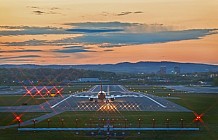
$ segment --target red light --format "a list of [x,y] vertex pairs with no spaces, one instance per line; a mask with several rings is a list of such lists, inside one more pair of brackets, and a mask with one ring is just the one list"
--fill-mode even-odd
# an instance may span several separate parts
[[22,121],[21,118],[22,115],[18,116],[17,114],[13,114],[15,115],[15,121],[21,122]]
[[61,91],[57,91],[58,95],[60,92]]
[[203,121],[201,117],[204,115],[203,113],[199,115],[198,114],[194,112],[194,114],[196,118],[195,117],[194,121],[199,121],[203,123]]
[[20,120],[20,117],[18,116],[17,115],[16,120]]

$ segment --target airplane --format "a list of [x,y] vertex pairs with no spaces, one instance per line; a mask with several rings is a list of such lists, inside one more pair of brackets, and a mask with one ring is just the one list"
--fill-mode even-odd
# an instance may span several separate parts
[[87,98],[90,100],[88,101],[93,101],[97,102],[98,100],[103,101],[105,101],[107,103],[111,102],[115,100],[115,98],[128,97],[143,97],[143,95],[135,95],[137,94],[133,95],[110,95],[109,92],[107,94],[106,92],[102,90],[102,85],[101,83],[100,90],[97,94],[97,96],[93,95],[72,95],[75,97],[80,97]]

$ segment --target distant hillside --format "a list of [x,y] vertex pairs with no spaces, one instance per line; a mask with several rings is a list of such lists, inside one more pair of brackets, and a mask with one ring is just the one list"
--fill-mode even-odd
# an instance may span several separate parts
[[18,67],[25,68],[44,68],[63,69],[67,69],[71,68],[80,69],[90,70],[101,71],[113,72],[122,73],[156,73],[161,69],[159,68],[163,66],[166,67],[167,73],[172,73],[174,69],[175,66],[179,67],[181,72],[181,73],[185,73],[204,72],[218,72],[218,66],[216,65],[203,64],[191,63],[183,63],[173,62],[169,62],[163,61],[165,62],[143,62],[131,63],[127,62],[115,64],[105,64],[99,65],[101,64],[85,65],[30,65],[26,64],[22,65],[0,65],[0,68],[15,68],[13,67],[20,68]]

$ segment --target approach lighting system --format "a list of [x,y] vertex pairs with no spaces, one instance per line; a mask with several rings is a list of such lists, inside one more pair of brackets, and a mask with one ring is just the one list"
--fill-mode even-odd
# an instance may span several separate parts
[[63,97],[62,95],[62,91],[65,89],[61,88],[57,88],[56,86],[50,87],[48,86],[47,88],[46,86],[42,87],[37,87],[35,86],[31,88],[27,88],[25,85],[24,88],[26,90],[26,94],[24,96],[30,95],[31,97],[40,96],[42,97],[49,96],[53,97],[58,95],[59,96]]

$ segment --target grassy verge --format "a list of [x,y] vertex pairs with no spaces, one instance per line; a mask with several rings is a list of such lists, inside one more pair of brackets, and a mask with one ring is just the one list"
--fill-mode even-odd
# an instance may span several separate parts
[[0,106],[17,106],[21,105],[25,103],[28,105],[35,105],[40,104],[46,101],[47,99],[48,101],[48,98],[44,98],[44,99],[40,97],[37,97],[39,96],[33,98],[30,96],[25,96],[15,95],[17,96],[13,95],[1,95],[0,98]]
[[3,112],[5,113],[0,112],[0,126],[5,126],[15,124],[17,124],[17,122],[15,118],[17,117],[15,116],[20,116],[20,117],[22,121],[26,121],[32,119],[36,117],[38,117],[46,113],[20,113],[12,112],[10,113],[6,112],[8,113]]

